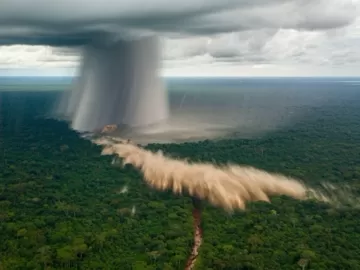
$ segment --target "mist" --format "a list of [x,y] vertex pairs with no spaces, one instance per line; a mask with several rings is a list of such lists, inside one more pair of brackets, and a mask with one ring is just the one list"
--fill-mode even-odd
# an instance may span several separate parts
[[73,91],[65,92],[55,110],[55,114],[68,120],[75,131],[85,132],[98,130],[106,125],[115,124],[124,128],[139,128],[159,123],[168,118],[168,102],[167,93],[162,81],[158,74],[160,63],[159,41],[157,37],[148,37],[137,40],[118,41],[110,44],[100,43],[95,43],[84,47],[81,67],[79,76],[76,80]]

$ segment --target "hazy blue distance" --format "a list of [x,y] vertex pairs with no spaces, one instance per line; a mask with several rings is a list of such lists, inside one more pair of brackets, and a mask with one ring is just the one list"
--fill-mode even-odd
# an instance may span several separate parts
[[[245,137],[257,137],[279,129],[284,129],[298,122],[307,117],[311,117],[310,109],[316,107],[338,105],[348,101],[355,102],[360,101],[360,78],[327,78],[290,78],[165,78],[169,92],[171,116],[165,129],[154,128],[145,135],[139,135],[134,131],[122,132],[119,136],[130,137],[141,142],[172,142],[230,137],[234,136]],[[54,90],[54,99],[60,93],[59,89],[68,89],[72,81],[71,77],[0,77],[0,90],[37,91]]]

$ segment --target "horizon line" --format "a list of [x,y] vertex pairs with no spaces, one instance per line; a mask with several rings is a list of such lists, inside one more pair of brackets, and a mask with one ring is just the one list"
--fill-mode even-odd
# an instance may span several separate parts
[[[345,75],[341,76],[333,75],[317,75],[313,76],[305,75],[294,76],[286,75],[281,76],[263,75],[262,76],[256,75],[250,75],[252,76],[246,75],[240,76],[226,75],[221,75],[217,76],[211,75],[206,75],[198,76],[188,75],[178,76],[162,75],[159,77],[166,78],[204,78],[208,79],[217,78],[239,78],[243,79],[250,78],[360,78],[360,75],[354,76],[356,75]],[[0,75],[0,78],[75,78],[79,76],[67,75]]]

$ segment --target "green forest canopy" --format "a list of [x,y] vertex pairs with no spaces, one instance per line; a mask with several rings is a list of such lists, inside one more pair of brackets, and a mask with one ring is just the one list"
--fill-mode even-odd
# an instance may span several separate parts
[[[52,104],[54,93],[18,93],[3,95],[1,110],[0,171],[0,269],[183,269],[192,244],[191,198],[154,191],[145,185],[140,174],[130,167],[122,168],[111,165],[112,157],[100,156],[100,148],[81,138],[64,123],[36,117],[44,113],[42,104]],[[204,243],[195,269],[314,269],[319,270],[360,269],[360,211],[355,209],[335,210],[325,205],[312,202],[301,202],[283,197],[275,197],[272,204],[253,203],[246,212],[237,212],[232,215],[206,204],[203,215]],[[339,183],[347,183],[359,191],[360,161],[360,104],[350,103],[342,105],[308,109],[309,113],[302,121],[286,129],[258,139],[240,139],[164,145],[156,144],[147,147],[154,150],[160,149],[173,156],[220,163],[232,162],[246,164],[304,179],[309,183],[315,185],[323,180]],[[19,95],[26,95],[27,103],[23,102]],[[128,193],[121,192],[124,186],[128,186]],[[137,209],[133,215],[131,209]]]

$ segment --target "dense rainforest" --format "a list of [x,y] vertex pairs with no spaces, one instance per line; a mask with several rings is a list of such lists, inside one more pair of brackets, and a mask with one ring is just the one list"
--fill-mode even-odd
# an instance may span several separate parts
[[[55,93],[9,93],[1,93],[0,122],[0,269],[132,269],[136,270],[165,269],[183,269],[192,246],[193,236],[190,197],[154,191],[143,182],[140,174],[128,165],[124,168],[112,164],[112,157],[100,155],[101,149],[69,129],[66,123],[41,117],[52,104]],[[205,203],[203,217],[204,240],[195,269],[209,269],[276,270],[280,269],[353,270],[360,269],[360,209],[335,209],[323,204],[307,201],[300,202],[286,197],[273,197],[272,204],[252,203],[244,213],[240,211],[230,214]],[[303,179],[309,184],[316,185],[324,180],[340,184],[349,184],[356,191],[360,191],[360,102],[350,100],[345,104],[306,108],[307,113],[294,124],[284,129],[257,138],[247,139],[236,138],[225,140],[163,145],[157,144],[149,145],[148,149],[160,149],[172,156],[219,163],[229,162],[246,164]]]

